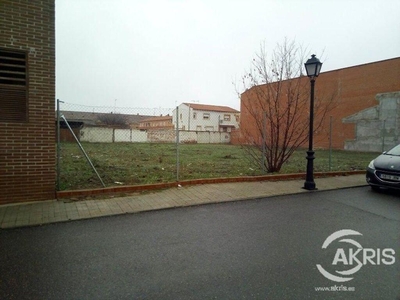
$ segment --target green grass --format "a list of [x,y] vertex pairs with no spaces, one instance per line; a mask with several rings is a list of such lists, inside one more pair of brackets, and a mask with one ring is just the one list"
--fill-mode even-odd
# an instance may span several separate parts
[[[83,143],[83,146],[106,186],[125,185],[133,185],[166,182],[173,182],[177,180],[177,150],[174,144],[136,143]],[[179,149],[179,180],[227,177],[263,175],[262,171],[258,169],[250,162],[246,153],[240,146],[217,144],[180,144]],[[60,190],[92,188],[101,187],[101,183],[87,162],[76,143],[61,143],[60,174]],[[377,156],[377,153],[355,152],[333,150],[331,158],[331,171],[364,170],[371,159]],[[305,172],[306,162],[306,150],[298,150],[283,167],[280,173],[297,173]],[[316,150],[314,165],[315,171],[329,171],[329,150]]]

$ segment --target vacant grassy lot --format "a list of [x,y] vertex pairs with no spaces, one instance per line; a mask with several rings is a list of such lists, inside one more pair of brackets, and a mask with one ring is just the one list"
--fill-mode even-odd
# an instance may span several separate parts
[[[83,143],[83,147],[89,156],[106,186],[143,184],[163,182],[173,182],[177,180],[177,149],[175,144],[133,143]],[[179,148],[179,180],[207,178],[263,175],[262,171],[249,160],[245,152],[240,146],[216,144],[181,144]],[[91,188],[101,187],[101,184],[76,143],[61,143],[61,163],[60,190]],[[370,160],[377,156],[377,153],[339,151],[334,150],[331,157],[331,171],[364,170]],[[305,172],[306,164],[306,153],[303,149],[296,152],[284,166],[280,173],[292,173]],[[329,150],[316,150],[314,163],[315,171],[329,171]]]

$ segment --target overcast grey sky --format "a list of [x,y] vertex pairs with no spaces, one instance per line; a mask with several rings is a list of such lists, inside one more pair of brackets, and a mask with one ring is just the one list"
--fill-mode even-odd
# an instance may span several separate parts
[[240,0],[56,0],[56,97],[66,102],[87,105],[124,107],[171,108],[181,103],[194,101],[207,104],[224,105],[239,109],[241,105],[231,81],[238,81],[250,64],[261,43],[265,42],[267,51],[271,51],[287,37],[306,47],[318,56],[324,51],[322,72],[396,57],[400,57],[400,0],[394,0]]

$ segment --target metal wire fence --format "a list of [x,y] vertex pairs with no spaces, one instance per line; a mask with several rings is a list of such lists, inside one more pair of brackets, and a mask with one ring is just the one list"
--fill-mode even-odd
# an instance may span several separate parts
[[58,101],[56,114],[57,122],[57,190],[92,188],[107,186],[145,184],[203,178],[251,175],[258,175],[260,171],[250,167],[244,156],[241,147],[230,145],[231,132],[238,128],[238,113],[234,111],[213,111],[211,106],[201,106],[194,104],[183,104],[174,108],[142,108],[96,107]]
[[[58,101],[56,114],[57,124],[57,190],[64,190],[107,187],[122,185],[139,185],[197,179],[262,175],[266,174],[263,149],[259,149],[256,159],[249,157],[245,147],[231,143],[239,124],[239,112],[225,108],[191,103],[184,103],[174,108],[132,108],[88,106]],[[331,146],[333,127],[330,119],[331,127],[326,129],[326,137],[330,147],[320,152],[316,151],[315,171],[340,171],[364,169],[370,160],[376,155],[376,151],[385,150],[397,141],[396,136],[392,136],[391,121],[387,117],[379,127],[372,124],[357,124],[356,128],[360,133],[355,141],[346,144],[351,151],[333,150]],[[300,150],[290,158],[283,172],[305,172],[304,151]],[[366,134],[365,126],[376,128],[381,134]]]

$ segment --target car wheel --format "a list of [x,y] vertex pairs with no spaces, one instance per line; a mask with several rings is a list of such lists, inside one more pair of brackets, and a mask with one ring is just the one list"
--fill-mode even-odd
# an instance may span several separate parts
[[370,186],[372,190],[376,192],[379,191],[380,191],[380,187],[371,185],[372,186]]

